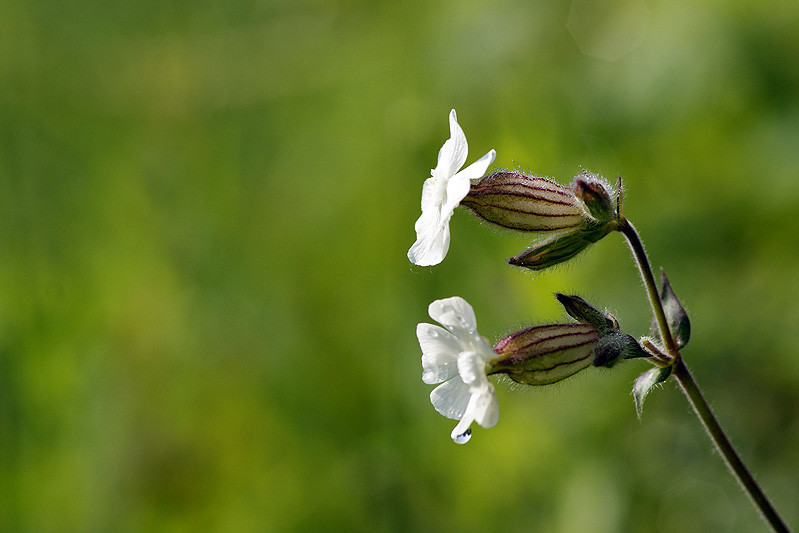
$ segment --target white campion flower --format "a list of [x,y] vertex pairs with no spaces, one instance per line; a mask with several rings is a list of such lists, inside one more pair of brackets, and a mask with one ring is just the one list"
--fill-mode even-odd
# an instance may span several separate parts
[[453,297],[432,302],[429,307],[429,316],[447,328],[425,323],[417,324],[417,335],[422,351],[423,381],[428,384],[442,383],[431,392],[430,399],[436,410],[444,416],[460,421],[450,435],[456,443],[462,444],[468,441],[471,435],[470,424],[475,421],[486,429],[492,427],[498,422],[499,412],[493,385],[488,381],[486,369],[497,356],[492,350],[486,340],[477,333],[475,315],[471,306],[461,297]]
[[435,265],[441,262],[447,254],[450,240],[449,221],[455,209],[470,190],[470,181],[481,177],[497,156],[495,150],[491,150],[477,161],[459,171],[467,159],[468,147],[465,135],[457,121],[455,109],[449,113],[450,137],[439,150],[437,167],[431,170],[431,177],[426,180],[423,186],[421,203],[422,213],[415,223],[417,239],[408,252],[408,259],[416,265],[425,266]]

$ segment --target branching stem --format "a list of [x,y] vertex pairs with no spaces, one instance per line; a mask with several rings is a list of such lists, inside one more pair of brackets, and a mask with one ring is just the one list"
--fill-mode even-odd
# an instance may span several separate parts
[[620,216],[618,229],[626,238],[633,254],[644,282],[666,352],[671,359],[672,373],[701,421],[706,431],[723,457],[726,464],[741,486],[751,499],[763,518],[775,532],[789,532],[788,528],[742,461],[725,434],[680,355],[668,324],[649,261],[637,231],[624,217]]

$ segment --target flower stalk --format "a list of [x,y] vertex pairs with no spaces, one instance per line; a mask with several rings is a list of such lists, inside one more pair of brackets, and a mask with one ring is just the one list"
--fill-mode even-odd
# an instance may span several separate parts
[[661,338],[667,353],[676,362],[680,355],[668,326],[668,322],[660,298],[657,285],[655,281],[649,261],[642,242],[637,232],[631,223],[625,217],[620,217],[617,230],[625,236],[632,251],[646,288],[659,330]]
[[763,518],[775,532],[786,532],[790,531],[748,469],[743,462],[724,432],[705,399],[692,375],[683,361],[679,359],[674,362],[672,373],[701,421],[706,431],[721,454],[726,464],[743,489],[747,494]]

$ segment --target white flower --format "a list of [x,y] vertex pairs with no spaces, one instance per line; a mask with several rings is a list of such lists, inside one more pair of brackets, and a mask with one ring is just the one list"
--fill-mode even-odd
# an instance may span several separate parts
[[408,257],[412,263],[422,266],[430,266],[440,263],[446,255],[449,247],[450,236],[448,224],[454,210],[470,190],[470,180],[480,178],[497,156],[493,149],[477,161],[459,171],[467,159],[468,147],[465,135],[457,121],[455,109],[449,113],[450,137],[439,150],[437,167],[431,170],[431,177],[426,180],[423,186],[421,205],[422,213],[415,224],[417,239],[408,252]]
[[459,296],[432,302],[429,307],[430,316],[447,328],[421,322],[417,327],[417,335],[422,351],[423,381],[428,384],[442,383],[431,392],[430,399],[436,410],[446,417],[460,421],[450,435],[456,443],[464,443],[469,440],[471,432],[469,428],[473,421],[488,429],[497,423],[499,414],[498,405],[493,385],[487,379],[486,368],[490,361],[497,358],[485,339],[477,333],[475,316],[472,307]]

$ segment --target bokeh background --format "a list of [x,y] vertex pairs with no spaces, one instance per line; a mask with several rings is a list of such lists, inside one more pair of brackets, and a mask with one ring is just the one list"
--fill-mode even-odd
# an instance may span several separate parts
[[765,530],[672,382],[652,393],[638,422],[629,389],[647,364],[631,361],[611,371],[591,369],[556,386],[527,390],[499,384],[500,423],[489,431],[477,427],[468,446],[450,442],[452,423],[430,406],[414,331],[434,299],[460,294],[474,305],[481,332],[493,341],[521,326],[565,319],[551,293],[575,292],[612,311],[628,333],[647,334],[650,318],[645,294],[621,237],[613,234],[567,265],[535,276],[505,264],[531,237],[491,229],[461,210],[453,217],[451,254],[436,268],[415,267],[406,260],[423,183],[448,132],[447,113],[455,107],[470,144],[469,163],[494,147],[497,167],[518,168],[567,182],[583,168],[626,180],[626,212],[642,234],[655,265],[665,267],[693,322],[693,338],[683,354],[740,452],[789,524],[799,528],[799,346],[799,4],[796,0],[426,1],[47,1],[1,0],[0,22],[0,531],[340,531],[745,532]]

